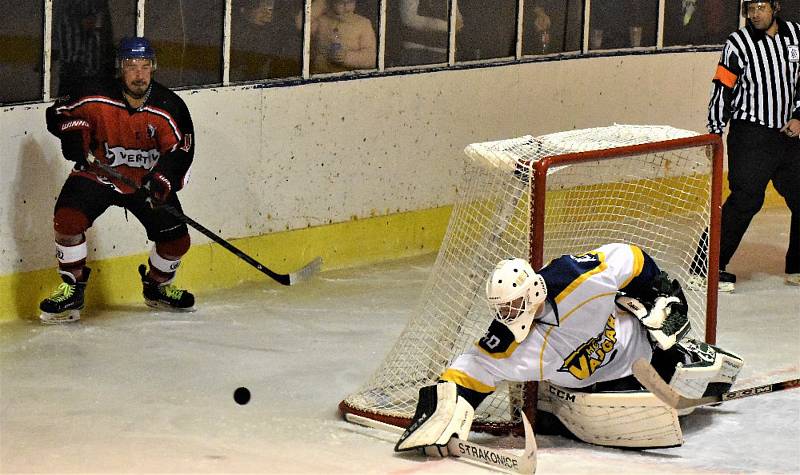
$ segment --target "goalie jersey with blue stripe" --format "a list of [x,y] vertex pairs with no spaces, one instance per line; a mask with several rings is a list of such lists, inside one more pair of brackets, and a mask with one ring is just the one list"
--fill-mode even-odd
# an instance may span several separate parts
[[616,308],[615,299],[619,290],[633,296],[644,294],[660,271],[654,261],[636,245],[606,244],[582,255],[565,255],[553,260],[538,273],[544,278],[548,291],[547,299],[530,332],[520,344],[516,342],[512,333],[503,323],[493,320],[484,336],[472,347],[456,358],[440,378],[481,393],[491,393],[500,381],[524,382],[545,380],[567,388],[583,388],[599,382],[615,380],[632,374],[632,363],[639,358],[651,359],[652,349],[645,327],[633,316]]

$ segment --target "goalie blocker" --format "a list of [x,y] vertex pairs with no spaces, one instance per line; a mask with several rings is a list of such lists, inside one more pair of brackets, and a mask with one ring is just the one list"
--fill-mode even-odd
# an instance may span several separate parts
[[474,415],[474,407],[467,401],[463,395],[459,395],[459,390],[466,390],[451,382],[440,382],[436,384],[420,388],[417,408],[411,424],[402,435],[395,446],[395,451],[403,451],[415,449],[421,449],[426,455],[445,457],[449,455],[448,442],[454,436],[460,439],[467,440]]

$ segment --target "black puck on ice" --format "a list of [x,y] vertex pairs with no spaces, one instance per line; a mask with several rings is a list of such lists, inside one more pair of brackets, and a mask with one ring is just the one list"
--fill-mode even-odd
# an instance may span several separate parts
[[240,405],[244,405],[248,403],[251,397],[250,391],[244,387],[240,387],[235,390],[233,395],[235,402]]

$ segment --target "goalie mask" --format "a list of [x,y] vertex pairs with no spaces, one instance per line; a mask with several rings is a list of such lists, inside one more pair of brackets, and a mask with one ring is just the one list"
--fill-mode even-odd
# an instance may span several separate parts
[[486,286],[486,295],[490,306],[495,315],[495,319],[502,323],[510,329],[518,343],[522,342],[528,334],[533,323],[535,315],[547,296],[547,290],[545,282],[542,276],[534,272],[529,263],[522,259],[517,258],[501,260],[497,265],[488,280]]

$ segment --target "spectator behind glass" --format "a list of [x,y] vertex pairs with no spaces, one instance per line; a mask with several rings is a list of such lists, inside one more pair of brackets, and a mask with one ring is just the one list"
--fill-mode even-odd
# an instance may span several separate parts
[[106,80],[114,77],[114,45],[111,20],[107,0],[56,0],[54,7],[53,57],[58,65],[56,96],[63,96],[69,94],[82,84],[94,78]]
[[553,36],[551,19],[545,10],[541,5],[534,5],[531,17],[533,18],[532,24],[528,25],[529,31],[533,33],[532,40],[533,51],[543,54],[549,53],[552,48],[552,44]]
[[722,44],[731,30],[738,27],[739,5],[725,0],[668,0],[665,6],[664,33],[664,46]]
[[301,72],[300,56],[302,39],[297,30],[292,27],[291,13],[286,2],[280,2],[280,6],[276,9],[275,0],[235,0],[232,21],[230,81],[243,81],[294,76],[299,76]]
[[515,55],[517,23],[516,24],[517,0],[494,0],[490,2],[485,0],[459,0],[458,4],[464,16],[464,28],[459,31],[456,38],[457,44],[456,56],[458,61],[465,61],[511,57]]
[[658,0],[593,0],[590,21],[590,37],[589,46],[591,50],[606,49],[616,49],[634,47],[649,47],[655,45],[655,35],[658,18]]
[[311,26],[312,54],[311,73],[327,73],[361,69],[372,69],[376,67],[377,55],[377,44],[376,37],[372,24],[369,19],[355,12],[357,4],[356,0],[328,0],[328,7]]
[[[406,66],[444,63],[448,63],[449,29],[450,13],[448,0],[392,0],[390,4],[391,12],[387,19],[387,42],[400,47],[393,47],[387,44],[387,66]],[[460,30],[463,26],[463,18],[459,8],[456,13],[456,31]]]
[[582,2],[577,0],[528,0],[525,5],[523,37],[523,55],[536,55],[581,50],[583,6]]

